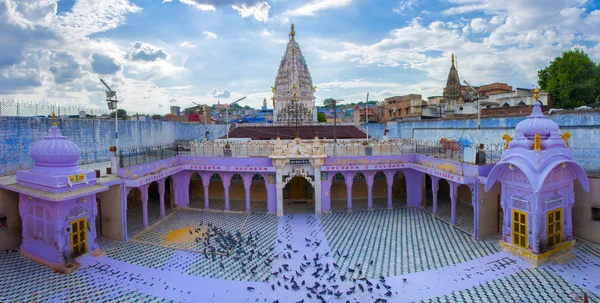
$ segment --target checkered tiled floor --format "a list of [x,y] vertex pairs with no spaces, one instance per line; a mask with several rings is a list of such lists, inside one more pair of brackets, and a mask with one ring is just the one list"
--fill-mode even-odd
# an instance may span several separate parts
[[[295,235],[294,228],[279,225],[288,221],[266,214],[237,214],[204,212],[196,210],[179,210],[136,236],[129,244],[99,238],[99,245],[106,251],[108,258],[126,265],[123,272],[103,272],[102,266],[84,268],[71,275],[60,275],[14,252],[0,252],[0,302],[172,302],[171,300],[194,302],[194,288],[206,292],[206,287],[184,286],[181,281],[211,278],[222,289],[236,289],[237,302],[272,302],[279,291],[291,293],[280,298],[294,298],[291,302],[300,301],[301,297],[281,287],[271,293],[270,283],[263,283],[273,269],[275,263],[267,264],[284,243],[277,243],[278,228]],[[418,208],[402,208],[391,210],[328,214],[320,217],[320,224],[307,225],[303,228],[312,235],[323,233],[326,238],[323,244],[339,267],[339,275],[358,278],[360,273],[348,271],[358,263],[367,264],[373,259],[372,266],[363,266],[363,277],[387,276],[395,295],[387,298],[389,302],[411,302],[405,298],[420,296],[423,292],[411,289],[411,285],[448,289],[420,302],[582,302],[579,298],[585,290],[591,302],[600,302],[595,285],[600,283],[594,280],[594,268],[600,268],[600,245],[578,240],[576,253],[580,257],[564,266],[551,264],[535,269],[522,266],[499,266],[496,273],[487,273],[487,280],[478,280],[464,266],[490,266],[480,261],[497,255],[498,249],[497,240],[475,241],[468,234],[456,229]],[[169,230],[200,222],[212,222],[225,228],[238,229],[242,226],[244,235],[259,233],[259,241],[254,249],[262,253],[250,258],[247,254],[235,261],[233,257],[206,257],[201,253],[164,246],[161,236]],[[371,302],[376,299],[365,290],[338,300],[342,302]],[[169,279],[176,276],[177,280],[170,280],[178,289],[168,288],[152,291],[152,281]],[[303,234],[296,237],[294,247],[305,245]],[[253,283],[256,292],[247,292],[245,283]],[[204,297],[206,302],[223,302],[216,298]],[[314,296],[311,300],[303,294],[305,302],[318,302]],[[255,265],[257,269],[254,275],[247,270]],[[340,284],[345,290],[359,281],[346,285]],[[409,277],[407,284],[401,283],[404,276]],[[139,282],[118,282],[133,279]],[[332,296],[328,302],[338,302]],[[153,269],[142,273],[141,268]],[[447,276],[453,270],[457,275]],[[445,270],[446,276],[438,276]],[[452,278],[460,281],[449,282]]]

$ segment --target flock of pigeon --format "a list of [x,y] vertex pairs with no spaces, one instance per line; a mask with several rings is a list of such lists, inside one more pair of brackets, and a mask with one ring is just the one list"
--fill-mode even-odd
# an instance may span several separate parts
[[[354,299],[360,291],[362,298],[370,298],[377,303],[387,302],[386,297],[393,296],[392,287],[386,284],[386,279],[381,276],[377,279],[368,279],[363,273],[364,268],[375,265],[371,259],[366,265],[356,264],[351,268],[347,268],[350,277],[339,273],[340,267],[331,257],[329,250],[321,254],[317,251],[322,242],[308,237],[304,238],[304,247],[295,248],[291,245],[300,241],[293,241],[292,229],[289,222],[294,217],[289,215],[283,233],[279,234],[278,242],[282,247],[284,243],[286,248],[275,255],[278,265],[264,281],[270,284],[270,289],[275,292],[286,291],[305,293],[305,298],[296,302],[301,303],[305,301],[330,302],[350,302],[358,302]],[[338,250],[333,257],[346,259],[349,255],[342,255]],[[301,254],[300,250],[313,252],[309,255]],[[307,221],[316,220],[313,216],[307,216]],[[248,286],[247,291],[254,291],[254,287]],[[275,299],[274,303],[280,302]],[[282,239],[288,243],[283,242]]]

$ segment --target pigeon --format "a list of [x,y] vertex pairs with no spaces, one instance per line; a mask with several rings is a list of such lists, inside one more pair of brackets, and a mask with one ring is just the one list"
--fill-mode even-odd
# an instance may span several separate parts
[[247,287],[247,290],[252,291],[250,290],[254,290],[254,287],[249,287],[251,286]]
[[406,283],[407,282],[407,278],[403,278],[403,282]]
[[273,284],[272,283],[271,287],[274,292],[275,289],[275,285]]
[[390,297],[392,294],[392,292],[388,290],[389,291],[385,293],[385,297],[386,296]]

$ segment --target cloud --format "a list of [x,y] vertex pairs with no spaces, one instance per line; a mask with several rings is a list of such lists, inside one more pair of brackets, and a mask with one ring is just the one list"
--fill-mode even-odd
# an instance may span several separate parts
[[167,59],[169,55],[167,52],[162,49],[156,47],[152,45],[144,43],[138,41],[133,44],[134,50],[130,52],[127,56],[128,60],[139,61],[156,61],[162,59]]
[[108,56],[95,53],[92,57],[93,61],[91,63],[92,71],[99,74],[105,74],[110,75],[115,73],[121,70],[121,66],[115,61],[115,59]]
[[260,32],[260,36],[263,37],[269,37],[273,35],[266,29],[262,29],[264,30]]
[[[212,11],[216,10],[215,6],[212,4],[200,3],[202,2],[206,2],[206,1],[186,0],[180,0],[178,1],[182,3],[193,7],[202,11]],[[164,1],[163,3],[167,2],[171,2],[173,0],[168,0],[170,1]]]
[[314,16],[318,12],[324,10],[343,7],[347,6],[352,4],[352,0],[316,0],[295,9],[287,11],[282,14],[285,16]]
[[214,98],[230,98],[231,94],[227,89],[223,90],[222,92],[218,92],[216,88],[213,88],[212,90],[208,95]]
[[269,11],[271,7],[266,1],[262,1],[249,6],[245,4],[238,4],[232,5],[233,9],[239,12],[240,16],[243,18],[247,17],[252,16],[257,20],[261,22],[267,22],[269,15]]
[[407,9],[413,6],[416,2],[416,0],[404,0],[399,3],[397,7],[393,8],[392,10],[394,13],[401,14]]
[[[105,0],[101,1],[91,0],[80,0],[75,2],[71,10],[63,15],[56,15],[57,26],[61,28],[63,32],[67,34],[81,37],[90,35],[95,33],[104,32],[118,27],[125,22],[127,14],[136,13],[140,12],[142,9],[126,0]],[[38,1],[42,3],[47,1]]]
[[485,19],[481,18],[475,18],[471,20],[470,27],[473,31],[474,32],[479,33],[484,32],[486,31],[488,27],[488,23]]
[[171,99],[170,98],[169,103],[174,103],[178,100],[174,99]]
[[192,44],[192,42],[188,41],[183,41],[180,45],[180,47],[187,48],[196,48],[196,45]]
[[52,55],[51,59],[52,63],[49,70],[53,74],[55,83],[60,84],[69,83],[73,81],[82,77],[82,72],[80,64],[77,62],[72,54],[65,52],[60,52]]
[[208,31],[204,31],[203,34],[207,36],[208,38],[213,39],[217,39],[218,37],[218,35],[212,32]]
[[42,83],[38,69],[32,68],[20,68],[16,66],[11,67],[5,68],[0,70],[0,94],[11,94],[23,90],[28,90],[33,88],[40,87]]

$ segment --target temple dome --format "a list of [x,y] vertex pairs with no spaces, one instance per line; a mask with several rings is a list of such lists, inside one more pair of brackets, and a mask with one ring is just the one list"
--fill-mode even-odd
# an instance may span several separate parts
[[35,162],[34,170],[41,167],[77,167],[81,152],[80,148],[66,137],[62,135],[60,130],[53,121],[53,124],[47,136],[33,145],[31,149],[31,156]]
[[517,135],[521,134],[525,136],[528,140],[533,140],[536,134],[539,134],[542,141],[550,137],[551,133],[558,133],[560,129],[557,123],[545,116],[542,112],[541,107],[539,102],[534,102],[533,109],[531,115],[528,116],[526,120],[524,120],[517,124],[515,131]]

